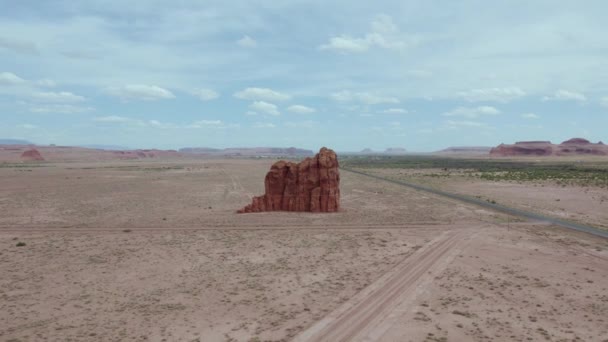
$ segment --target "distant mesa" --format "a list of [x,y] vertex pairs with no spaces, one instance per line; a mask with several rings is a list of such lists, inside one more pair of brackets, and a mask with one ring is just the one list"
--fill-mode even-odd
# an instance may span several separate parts
[[138,150],[116,151],[112,151],[113,154],[120,159],[136,159],[157,158],[174,157],[178,157],[181,155],[177,151],[173,150],[144,149],[146,150]]
[[362,154],[371,154],[375,153],[372,149],[368,148],[365,148],[359,152]]
[[408,151],[404,148],[398,147],[393,147],[391,148],[387,148],[384,153],[387,154],[395,155],[406,154],[407,152]]
[[191,154],[195,154],[215,156],[253,156],[262,157],[267,156],[271,157],[290,156],[310,156],[314,155],[314,151],[310,150],[293,147],[286,148],[274,147],[258,147],[248,148],[240,147],[220,149],[201,147],[187,147],[179,150],[180,153]]
[[491,156],[501,157],[524,156],[562,156],[591,155],[604,156],[608,155],[608,147],[601,142],[595,144],[586,139],[580,138],[572,138],[557,145],[553,144],[549,141],[521,141],[514,144],[501,144],[490,151]]
[[265,194],[252,198],[252,203],[236,212],[241,213],[247,213],[273,211],[311,212],[337,212],[340,207],[340,179],[338,158],[334,151],[324,147],[312,158],[307,158],[299,163],[287,162],[282,160],[274,163],[265,178]]
[[24,151],[21,155],[21,160],[24,161],[43,161],[45,160],[37,149],[31,149]]
[[[591,144],[591,142],[589,140],[581,138],[573,138],[563,142],[562,143],[561,145],[565,145],[580,144]],[[598,144],[601,143],[600,141]]]
[[446,155],[487,155],[491,151],[492,147],[482,146],[456,146],[450,147],[439,151],[433,153],[435,154]]
[[18,139],[0,139],[0,145],[31,145],[32,143],[26,140]]

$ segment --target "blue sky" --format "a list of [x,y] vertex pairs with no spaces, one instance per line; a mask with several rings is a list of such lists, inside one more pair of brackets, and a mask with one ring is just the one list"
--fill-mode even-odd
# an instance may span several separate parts
[[608,141],[608,7],[607,1],[349,1],[200,1],[112,0],[66,1],[0,1],[0,138],[24,138],[42,144],[109,144],[136,147],[177,148],[187,146],[294,146],[315,149],[325,145],[341,151],[403,147],[412,151],[431,151],[449,146],[498,144],[527,139],[561,141],[575,136]]

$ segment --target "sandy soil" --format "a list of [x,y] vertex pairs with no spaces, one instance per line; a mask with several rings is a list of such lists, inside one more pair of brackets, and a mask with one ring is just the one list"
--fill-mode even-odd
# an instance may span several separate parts
[[445,174],[445,172],[439,169],[402,170],[398,169],[367,169],[363,171],[395,179],[405,179],[456,193],[472,196],[476,196],[508,206],[559,218],[593,225],[601,228],[608,229],[608,189],[594,186],[559,185],[552,181],[528,182],[521,183],[502,181],[490,181],[459,176],[457,172],[451,171],[449,177],[428,177],[424,174]]
[[237,215],[233,211],[248,203],[251,195],[261,193],[269,160],[213,160],[205,161],[52,164],[39,168],[0,168],[0,304],[0,341],[111,341],[134,340],[165,341],[284,341],[293,339],[318,341],[357,340],[415,341],[508,340],[600,340],[608,338],[608,290],[608,241],[551,227],[517,222],[495,213],[346,172],[342,174],[343,213],[331,214],[272,213]]

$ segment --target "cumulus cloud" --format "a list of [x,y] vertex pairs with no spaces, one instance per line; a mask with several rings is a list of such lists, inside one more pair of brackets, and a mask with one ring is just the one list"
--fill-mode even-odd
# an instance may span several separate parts
[[600,99],[600,105],[604,107],[608,108],[608,96],[606,97],[604,97]]
[[585,95],[581,93],[577,92],[560,89],[560,90],[556,91],[554,95],[550,96],[546,96],[541,99],[544,101],[570,101],[585,102],[587,99]]
[[73,94],[72,92],[37,92],[32,94],[32,98],[37,101],[43,102],[66,103],[72,103],[81,102],[85,100],[85,98],[81,96]]
[[256,101],[250,105],[250,108],[255,111],[264,113],[275,116],[281,115],[280,114],[276,105],[263,101]]
[[402,108],[391,108],[384,110],[383,113],[390,114],[407,114],[408,112],[408,111]]
[[317,111],[313,108],[302,105],[293,105],[287,108],[288,111],[300,114],[307,114],[316,112]]
[[399,100],[393,97],[381,96],[365,92],[361,92],[355,93],[345,90],[330,94],[330,98],[336,101],[341,102],[358,102],[369,105],[379,104],[386,103],[399,103]]
[[92,120],[96,122],[113,123],[123,123],[127,122],[132,121],[132,119],[124,117],[112,115],[111,116],[97,117],[96,117]]
[[496,115],[501,114],[499,110],[491,106],[480,106],[476,107],[459,107],[451,111],[441,114],[444,116],[457,116],[469,118],[477,118],[481,116],[492,115]]
[[42,87],[52,88],[56,86],[58,84],[54,81],[49,79],[42,79],[37,81],[36,80],[36,85]]
[[458,96],[470,102],[478,102],[489,101],[506,103],[524,96],[527,94],[523,90],[517,87],[507,87],[505,88],[496,88],[474,89],[467,91],[458,93]]
[[221,95],[220,94],[213,90],[209,89],[203,89],[198,89],[194,91],[194,95],[198,97],[201,101],[209,101],[217,98]]
[[70,114],[74,114],[87,112],[95,110],[91,107],[86,107],[73,105],[69,104],[31,104],[28,111],[35,113],[51,113]]
[[236,41],[237,45],[247,48],[253,48],[257,47],[257,41],[254,39],[247,35],[245,35],[240,39]]
[[244,100],[248,100],[259,101],[257,100],[266,101],[285,101],[291,98],[289,95],[278,92],[271,89],[265,88],[250,87],[243,90],[235,93],[233,97]]
[[276,125],[272,123],[268,123],[258,122],[256,123],[254,123],[253,127],[256,128],[275,128],[276,126]]
[[521,115],[522,118],[527,119],[538,119],[540,118],[537,114],[533,113],[525,113]]
[[11,85],[17,85],[22,84],[26,82],[25,80],[12,73],[8,72],[1,72],[0,75],[0,84]]
[[328,42],[319,46],[319,50],[330,50],[343,53],[358,53],[365,52],[373,48],[398,49],[415,45],[420,42],[420,37],[413,35],[407,35],[400,33],[397,27],[390,16],[384,14],[380,14],[375,17],[370,24],[370,32],[359,38],[344,34],[342,35],[331,37]]
[[204,119],[206,120],[199,120],[194,122],[188,126],[186,127],[191,128],[201,128],[212,127],[217,128],[225,126],[221,120],[210,120]]
[[156,86],[137,84],[133,84],[131,85],[126,85],[118,87],[110,87],[106,89],[106,93],[112,96],[117,97],[124,101],[135,100],[150,101],[164,99],[172,99],[176,97],[169,90]]

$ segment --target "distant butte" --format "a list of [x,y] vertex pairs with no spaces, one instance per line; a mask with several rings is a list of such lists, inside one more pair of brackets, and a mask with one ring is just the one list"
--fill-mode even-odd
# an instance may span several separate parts
[[237,212],[246,213],[272,211],[317,212],[337,212],[340,207],[340,182],[339,165],[336,153],[332,150],[323,147],[315,157],[305,159],[299,163],[280,161],[274,163],[265,178],[265,194],[252,198],[252,203]]
[[518,156],[568,156],[585,155],[608,156],[608,147],[601,142],[596,144],[592,143],[588,140],[581,138],[572,138],[557,145],[553,144],[549,141],[523,141],[512,144],[502,144],[490,150],[490,155],[499,157]]
[[21,155],[21,160],[26,161],[43,161],[45,160],[37,149],[33,148],[26,151],[24,151]]

